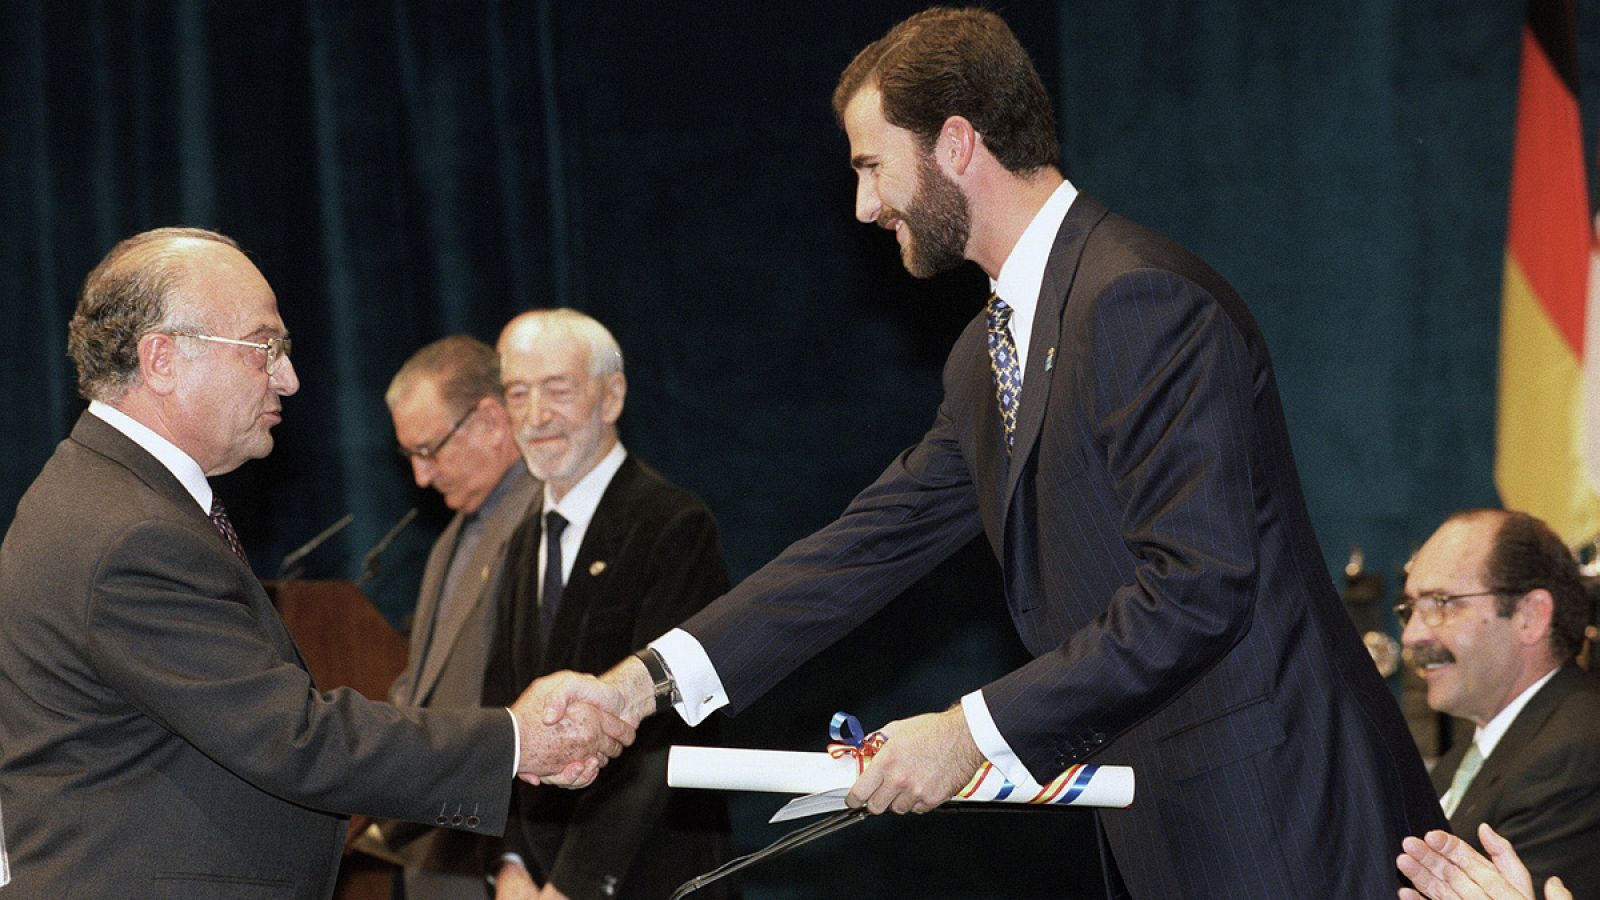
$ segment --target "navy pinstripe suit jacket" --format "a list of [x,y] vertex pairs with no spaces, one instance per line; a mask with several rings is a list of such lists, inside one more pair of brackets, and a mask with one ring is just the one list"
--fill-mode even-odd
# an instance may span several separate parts
[[944,370],[945,397],[931,429],[830,525],[800,541],[684,626],[703,643],[737,711],[866,618],[981,530],[1001,562],[1010,616],[1034,660],[983,688],[1000,733],[1041,783],[1080,760],[1134,765],[1140,780],[1133,808],[1101,814],[1105,835],[1135,898],[1295,897],[1393,897],[1400,880],[1393,863],[1402,836],[1445,825],[1434,793],[1398,709],[1338,603],[1305,508],[1266,346],[1243,303],[1219,275],[1183,248],[1079,195],[1062,224],[1042,284],[1011,459],[1004,452],[980,313],[958,338]]

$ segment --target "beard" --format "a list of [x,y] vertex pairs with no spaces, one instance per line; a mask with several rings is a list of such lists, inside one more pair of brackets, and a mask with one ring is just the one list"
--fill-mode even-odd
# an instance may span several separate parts
[[916,278],[928,278],[953,268],[965,261],[965,252],[970,236],[970,209],[965,195],[936,165],[932,152],[927,152],[918,159],[918,188],[904,211],[888,209],[888,221],[903,221],[910,237],[902,250],[902,262],[909,273]]

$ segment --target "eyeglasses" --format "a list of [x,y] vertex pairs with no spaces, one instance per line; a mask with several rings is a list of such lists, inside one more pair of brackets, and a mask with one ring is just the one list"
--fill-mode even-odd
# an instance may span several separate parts
[[1500,596],[1509,592],[1502,590],[1485,591],[1454,594],[1437,593],[1425,594],[1416,598],[1406,597],[1394,606],[1394,611],[1402,627],[1409,623],[1413,612],[1417,613],[1428,627],[1435,628],[1443,624],[1450,615],[1451,608],[1460,601],[1471,598],[1486,596]]
[[455,423],[446,435],[430,447],[424,447],[413,449],[401,445],[396,447],[397,454],[408,460],[416,459],[432,461],[440,453],[462,426],[479,407],[475,404],[466,411]]
[[212,342],[248,347],[266,352],[264,370],[269,376],[275,373],[282,362],[289,357],[291,350],[291,340],[287,337],[272,338],[265,342],[260,342],[234,339],[199,333],[175,331],[167,334],[176,337],[187,337]]

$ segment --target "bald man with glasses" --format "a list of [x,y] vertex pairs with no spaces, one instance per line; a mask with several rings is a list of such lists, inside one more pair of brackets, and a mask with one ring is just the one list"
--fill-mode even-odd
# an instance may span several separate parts
[[319,690],[255,574],[209,479],[271,453],[286,399],[298,391],[299,379],[273,289],[234,241],[213,231],[180,228],[149,231],[118,243],[87,278],[68,330],[68,346],[88,408],[21,499],[0,551],[0,791],[4,799],[4,856],[12,879],[0,898],[137,898],[325,900],[333,891],[348,813],[362,813],[488,834],[503,832],[515,777],[574,785],[592,780],[602,762],[632,739],[632,725],[589,708],[547,726],[542,691],[526,691],[504,709],[410,709],[369,701],[349,689]]
[[1477,826],[1485,822],[1514,844],[1537,883],[1556,873],[1576,887],[1575,897],[1600,898],[1600,681],[1573,662],[1592,614],[1591,601],[1570,551],[1544,523],[1526,513],[1487,509],[1462,512],[1448,519],[1418,551],[1408,571],[1405,597],[1398,606],[1405,660],[1426,683],[1430,708],[1474,723],[1473,737],[1449,749],[1431,774],[1454,833],[1483,853]]

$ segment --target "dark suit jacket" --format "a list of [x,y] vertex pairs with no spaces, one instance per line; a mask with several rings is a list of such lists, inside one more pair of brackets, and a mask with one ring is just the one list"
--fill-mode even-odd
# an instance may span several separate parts
[[925,439],[904,453],[830,525],[794,546],[684,626],[705,645],[737,713],[787,673],[858,624],[971,537],[984,533],[1002,566],[1009,612],[1034,661],[984,687],[985,701],[1003,738],[1041,783],[1080,760],[1133,765],[1139,779],[1133,808],[1100,816],[1108,840],[1134,897],[1392,897],[1400,880],[1393,863],[1401,837],[1444,824],[1435,795],[1393,700],[1341,608],[1307,515],[1265,344],[1246,308],[1220,276],[1179,246],[1079,195],[1062,224],[1045,273],[1029,351],[1013,454],[1005,452],[981,314],[962,332],[944,370],[945,398]]
[[0,777],[0,802],[14,881],[2,893],[20,898],[322,898],[332,895],[347,811],[433,823],[441,816],[460,827],[500,833],[510,792],[514,742],[512,722],[502,710],[408,711],[368,701],[350,690],[317,692],[289,635],[249,567],[234,555],[193,499],[158,461],[103,421],[85,413],[24,496],[0,550]]
[[[540,650],[537,559],[543,537],[542,514],[531,515],[513,538],[507,561],[511,572],[499,606],[500,623],[486,681],[485,702],[503,702],[536,677],[564,668],[597,674],[669,629],[729,587],[712,514],[698,498],[674,486],[629,455],[606,489],[578,552],[555,619],[547,653]],[[676,716],[655,716],[640,726],[635,744],[605,768],[594,785],[579,792],[520,786],[505,849],[521,854],[541,881],[550,880],[572,900],[603,897],[662,900],[684,881],[718,866],[729,857],[728,820],[723,798],[709,791],[670,791],[666,785],[666,757],[671,744],[705,744],[716,735],[692,731]],[[695,896],[728,897],[728,889],[718,882]]]
[[[400,706],[480,707],[486,661],[495,623],[495,602],[504,579],[506,554],[512,534],[537,501],[541,485],[518,459],[503,477],[494,506],[484,517],[471,558],[460,561],[465,573],[459,583],[461,596],[444,603],[444,582],[466,518],[461,514],[454,515],[432,547],[421,580],[413,621],[407,666],[389,689],[389,701]],[[417,881],[447,875],[458,876],[461,896],[481,897],[485,892],[481,861],[484,854],[483,837],[470,832],[399,822],[384,822],[381,826],[386,842],[406,859],[408,896],[414,900],[446,890],[434,880]]]
[[[1550,875],[1560,875],[1578,900],[1600,899],[1600,678],[1569,662],[1530,698],[1472,780],[1450,821],[1452,830],[1482,852],[1476,829],[1484,821],[1512,842],[1539,887]],[[1459,741],[1437,764],[1431,776],[1441,795],[1447,790],[1471,739]]]

